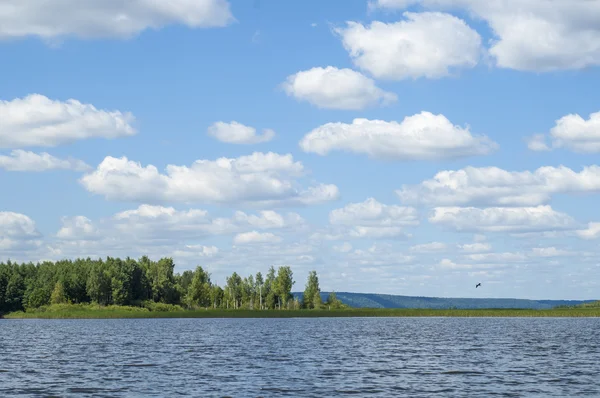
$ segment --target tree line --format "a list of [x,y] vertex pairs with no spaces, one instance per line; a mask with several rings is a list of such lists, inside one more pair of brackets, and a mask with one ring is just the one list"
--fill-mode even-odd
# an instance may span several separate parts
[[102,305],[145,306],[151,308],[162,305],[175,305],[190,309],[206,308],[221,309],[260,309],[265,310],[339,308],[343,305],[332,292],[326,302],[322,302],[319,281],[316,271],[309,272],[302,300],[294,297],[291,292],[295,283],[290,266],[281,266],[276,270],[272,265],[265,276],[260,272],[243,278],[234,271],[226,280],[226,285],[222,287],[212,281],[209,273],[199,266],[194,270],[187,270],[180,274],[174,272],[175,265],[171,257],[154,261],[143,255],[139,260],[108,257],[104,260],[81,259],[52,262],[30,263],[0,262],[0,314],[37,308],[48,305],[70,303],[74,304],[91,303]]

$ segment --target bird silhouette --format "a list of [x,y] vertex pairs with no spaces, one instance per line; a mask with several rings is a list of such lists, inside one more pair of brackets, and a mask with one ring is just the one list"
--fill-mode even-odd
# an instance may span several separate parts
[[480,285],[481,287],[481,283],[478,283],[476,286],[477,289]]

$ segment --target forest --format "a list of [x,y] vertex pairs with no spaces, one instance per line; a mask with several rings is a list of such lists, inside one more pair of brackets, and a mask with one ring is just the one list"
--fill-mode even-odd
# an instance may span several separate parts
[[316,271],[310,271],[301,300],[290,293],[295,283],[290,266],[281,266],[276,270],[272,265],[264,277],[261,272],[244,277],[234,272],[226,279],[226,285],[222,287],[212,282],[209,273],[199,266],[194,270],[187,270],[180,274],[174,272],[175,265],[172,258],[163,258],[155,262],[143,255],[139,260],[128,258],[124,259],[108,257],[104,260],[81,259],[52,262],[47,261],[36,264],[30,263],[19,264],[11,261],[0,263],[0,314],[18,311],[27,311],[50,305],[63,304],[89,304],[145,307],[151,311],[162,311],[207,308],[257,310],[286,310],[336,308],[345,307],[333,292],[323,303]]

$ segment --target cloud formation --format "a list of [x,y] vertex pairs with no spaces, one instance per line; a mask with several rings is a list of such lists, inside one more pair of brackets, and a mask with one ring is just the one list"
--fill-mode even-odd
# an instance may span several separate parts
[[401,160],[430,160],[449,159],[488,154],[497,149],[497,144],[485,136],[473,136],[468,128],[454,125],[442,114],[435,115],[424,111],[418,114],[404,118],[402,122],[362,119],[354,119],[352,124],[340,123],[328,123],[318,127],[303,137],[299,144],[304,151],[323,155],[333,151],[346,151],[356,153],[365,154],[373,158]]
[[553,194],[562,193],[573,193],[600,192],[600,166],[593,165],[584,167],[579,173],[565,166],[554,167],[550,166],[541,167],[533,172],[527,171],[509,171],[496,167],[467,167],[463,169],[438,172],[432,179],[426,180],[417,185],[406,185],[396,192],[403,203],[410,204],[423,204],[437,206],[489,205],[500,206],[534,206],[547,203]]
[[411,12],[403,12],[403,20],[393,23],[373,22],[368,26],[355,22],[347,22],[347,27],[335,29],[355,65],[379,79],[398,80],[423,77],[432,79],[448,76],[456,70],[472,68],[477,65],[481,57],[481,36],[462,20],[452,15],[438,12],[415,13]]
[[135,119],[133,115],[128,112],[101,110],[90,104],[84,104],[74,99],[70,99],[64,102],[57,100],[52,100],[40,94],[34,94],[21,98],[10,101],[0,101],[0,148],[45,147],[54,147],[58,145],[86,139],[97,138],[111,139],[133,135],[137,132],[132,125]]
[[271,141],[275,136],[275,132],[270,129],[265,129],[262,134],[258,134],[255,128],[244,125],[235,121],[228,123],[219,121],[215,123],[208,128],[208,134],[213,137],[222,142],[233,144],[254,144]]
[[373,0],[370,8],[404,9],[409,6],[418,4],[432,10],[450,11],[455,10],[466,10],[476,20],[485,20],[495,35],[488,52],[495,58],[497,66],[525,71],[536,71],[540,72],[570,69],[579,69],[600,64],[600,21],[597,17],[600,13],[600,2],[596,0],[575,1],[569,0],[554,0],[550,2],[546,0],[415,0]]
[[0,155],[0,168],[9,171],[34,172],[40,172],[50,170],[65,170],[86,171],[91,167],[81,160],[73,159],[59,159],[45,152],[38,154],[33,152],[21,150],[12,150],[10,156],[4,155]]
[[[551,149],[564,148],[580,153],[596,153],[600,152],[600,112],[591,113],[587,120],[577,114],[571,114],[564,116],[558,120],[548,135],[541,134],[537,134],[531,137],[528,142],[529,149],[536,151],[547,151]],[[546,141],[551,140],[550,146]]]
[[267,153],[254,152],[250,155],[237,158],[219,158],[215,160],[198,160],[189,167],[185,166],[167,165],[165,174],[160,173],[154,165],[143,166],[124,157],[120,158],[106,157],[94,171],[83,176],[79,181],[90,192],[101,195],[110,200],[131,201],[153,203],[171,202],[198,203],[242,203],[269,206],[301,206],[321,203],[337,199],[340,195],[336,185],[318,184],[304,189],[300,188],[298,180],[304,173],[304,167],[301,162],[295,162],[291,154],[282,155],[271,152]]
[[281,85],[287,94],[301,101],[306,101],[320,108],[329,109],[352,110],[361,110],[373,106],[389,104],[397,100],[397,95],[383,90],[376,86],[374,81],[360,73],[347,68],[339,69],[335,67],[329,66],[325,68],[317,67],[288,76],[287,80]]
[[194,28],[224,27],[235,20],[231,13],[229,3],[225,0],[171,0],[167,1],[143,0],[130,0],[126,1],[112,0],[52,0],[36,1],[4,0],[0,6],[0,38],[36,36],[46,39],[73,36],[85,39],[104,38],[130,38],[147,29],[159,29],[168,25],[179,24]]
[[488,208],[462,207],[435,207],[428,219],[430,223],[440,225],[454,230],[458,232],[497,232],[512,233],[572,230],[577,227],[576,221],[565,213],[557,212],[547,205],[534,207],[492,207]]

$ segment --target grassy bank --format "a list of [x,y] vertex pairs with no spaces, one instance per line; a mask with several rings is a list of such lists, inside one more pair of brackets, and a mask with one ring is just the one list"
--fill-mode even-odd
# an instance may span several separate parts
[[30,312],[16,312],[4,315],[5,319],[89,319],[128,318],[282,318],[305,317],[600,317],[600,308],[565,308],[545,310],[519,309],[475,309],[471,310],[451,309],[375,309],[353,308],[337,310],[231,310],[217,309],[185,310],[174,307],[155,310],[137,307],[82,305],[58,305],[45,307]]

